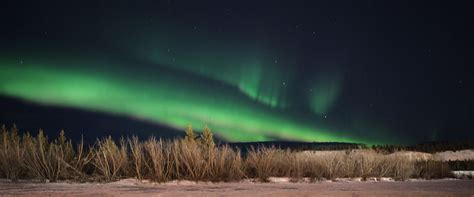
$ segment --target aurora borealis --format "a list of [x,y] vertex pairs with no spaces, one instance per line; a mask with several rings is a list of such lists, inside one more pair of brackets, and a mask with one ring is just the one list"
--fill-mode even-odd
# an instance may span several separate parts
[[103,111],[103,112],[124,114],[129,116],[146,119],[178,129],[189,123],[196,125],[206,123],[213,126],[220,137],[233,141],[267,140],[277,138],[310,141],[335,141],[350,142],[355,140],[328,131],[313,124],[297,120],[268,104],[255,97],[242,92],[241,88],[233,84],[217,83],[199,75],[182,76],[182,72],[164,69],[160,72],[149,75],[142,73],[139,80],[118,74],[100,74],[106,71],[93,69],[86,71],[79,69],[70,69],[61,70],[57,67],[47,67],[48,63],[37,62],[40,66],[23,62],[18,67],[16,62],[9,62],[5,59],[1,80],[2,85],[1,93],[5,95],[24,99],[39,103]]
[[[440,20],[436,14],[440,9],[460,13],[457,7],[442,7],[424,8],[421,4],[414,6],[422,10],[414,13],[404,4],[388,5],[381,3],[315,3],[307,4],[278,2],[270,6],[258,3],[186,2],[165,1],[151,2],[138,2],[118,1],[113,4],[84,2],[75,4],[19,2],[8,4],[5,8],[16,11],[3,12],[7,31],[3,32],[0,59],[0,96],[44,106],[71,108],[127,117],[132,121],[144,121],[181,131],[188,123],[199,129],[207,124],[219,138],[229,141],[257,141],[282,140],[336,142],[379,143],[406,143],[467,137],[472,137],[473,99],[472,68],[465,69],[473,60],[466,55],[472,53],[472,39],[469,34],[448,22]],[[9,115],[14,112],[2,112],[2,118],[21,125],[21,120]],[[160,131],[149,131],[150,135],[160,135]],[[41,128],[40,120],[36,122],[32,127]],[[87,124],[80,130],[87,131]],[[391,15],[400,17],[395,21]],[[440,28],[447,31],[433,31]]]

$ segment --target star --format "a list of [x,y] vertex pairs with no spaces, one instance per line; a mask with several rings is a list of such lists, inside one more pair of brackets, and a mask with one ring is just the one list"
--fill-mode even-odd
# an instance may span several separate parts
[[429,57],[433,56],[432,55],[432,51],[431,48],[429,48],[425,50],[425,55]]
[[226,9],[225,12],[226,15],[231,15],[231,11],[233,10],[230,9]]
[[274,60],[274,63],[277,64],[278,62],[278,60]]

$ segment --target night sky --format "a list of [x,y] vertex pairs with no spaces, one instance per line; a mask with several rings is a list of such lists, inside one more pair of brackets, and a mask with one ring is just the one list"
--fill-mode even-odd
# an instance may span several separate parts
[[181,134],[185,126],[190,123],[198,130],[207,124],[220,139],[228,141],[256,141],[279,140],[357,142],[370,144],[389,143],[406,144],[437,140],[474,139],[474,6],[472,1],[260,1],[83,1],[6,1],[0,5],[0,122],[31,130],[42,128],[56,132],[61,128],[75,135],[83,134],[96,137],[126,132],[143,135],[170,136]]

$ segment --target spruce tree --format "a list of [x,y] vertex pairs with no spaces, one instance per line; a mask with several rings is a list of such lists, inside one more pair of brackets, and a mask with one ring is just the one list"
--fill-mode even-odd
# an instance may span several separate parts
[[192,127],[192,125],[190,124],[188,124],[185,129],[185,135],[186,133],[185,140],[187,142],[195,142],[196,136],[196,135],[193,130]]
[[202,134],[202,138],[203,144],[209,148],[210,149],[214,148],[215,144],[214,145],[213,135],[211,131],[207,126],[207,124],[204,129]]

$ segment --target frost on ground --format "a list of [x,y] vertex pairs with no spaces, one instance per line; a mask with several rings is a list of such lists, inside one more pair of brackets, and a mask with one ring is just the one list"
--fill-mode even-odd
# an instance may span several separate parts
[[470,160],[474,160],[474,150],[468,149],[469,150],[450,151],[439,152],[434,154],[435,157],[441,159],[439,160],[445,161]]
[[262,183],[245,180],[241,182],[229,183],[191,182],[193,181],[174,181],[161,184],[144,181],[140,181],[133,179],[127,179],[116,182],[104,184],[100,183],[48,183],[26,182],[14,183],[4,180],[0,180],[0,196],[89,196],[93,195],[104,196],[202,196],[314,196],[470,196],[474,195],[474,181],[464,180],[435,180],[429,181],[411,180],[403,182],[386,180],[384,181],[363,181],[355,179],[341,179],[333,181],[318,181],[313,183],[305,182],[291,183],[289,178],[271,178],[271,183]]
[[[451,151],[446,151],[434,153],[433,154],[421,152],[411,151],[398,151],[390,155],[396,156],[400,156],[416,161],[436,160],[445,161],[457,161],[470,160],[474,160],[474,150],[470,149],[465,150]],[[345,150],[337,150],[335,151],[303,151],[302,153],[308,156],[324,156],[345,153]],[[369,150],[365,150],[352,150],[358,152],[370,152]]]
[[474,176],[474,171],[452,171],[454,175],[456,178],[465,179],[472,179]]

